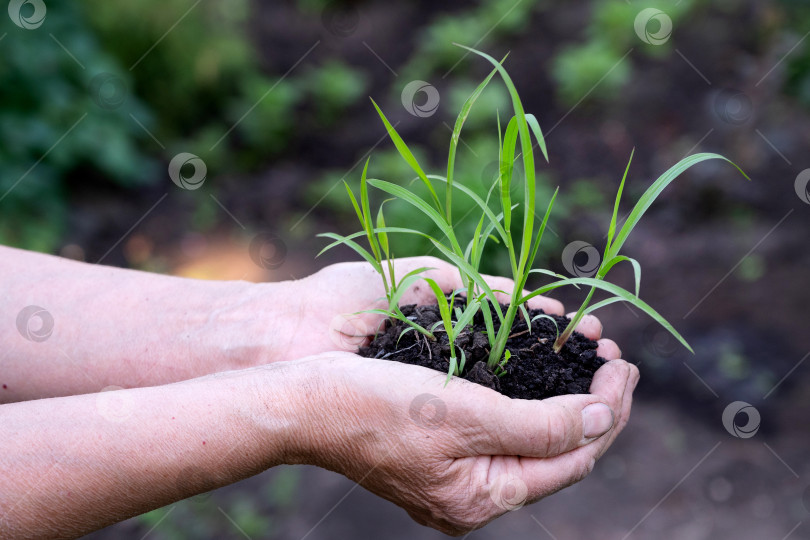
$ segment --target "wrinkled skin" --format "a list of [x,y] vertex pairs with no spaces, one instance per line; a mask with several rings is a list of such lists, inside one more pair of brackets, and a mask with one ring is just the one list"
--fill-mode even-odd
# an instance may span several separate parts
[[[355,352],[371,338],[383,320],[383,316],[372,314],[356,314],[360,311],[387,307],[384,300],[385,292],[380,277],[369,264],[362,262],[333,264],[295,283],[298,309],[289,329],[289,348],[294,348],[295,357],[336,350]],[[395,260],[397,280],[410,271],[424,267],[433,268],[422,275],[433,278],[446,292],[463,287],[457,268],[435,257],[414,257]],[[608,339],[601,339],[602,325],[596,317],[587,314],[576,329],[590,338],[599,341],[598,354],[607,359],[619,358],[621,354],[615,343]],[[435,304],[435,296],[426,284],[418,282],[403,294],[400,304]],[[559,301],[539,295],[528,302],[530,306],[559,316],[564,313],[563,306]],[[485,276],[492,289],[510,292],[513,288],[513,280],[503,277]],[[502,302],[508,302],[509,296],[498,294]]]
[[[305,370],[310,374],[311,403],[304,409],[310,434],[294,452],[296,462],[312,463],[341,473],[405,509],[415,521],[452,535],[464,535],[510,510],[538,500],[585,478],[628,421],[634,389],[639,377],[637,368],[620,359],[621,352],[613,341],[601,338],[602,326],[597,318],[587,315],[576,329],[599,343],[598,354],[609,360],[595,375],[589,395],[567,395],[539,401],[512,400],[484,387],[454,377],[446,387],[444,375],[423,367],[376,361],[349,354],[368,342],[384,318],[379,315],[355,312],[385,307],[383,286],[377,273],[366,263],[343,263],[330,266],[298,282],[304,301],[293,327],[293,340],[309,354],[322,353],[295,363],[318,362]],[[447,291],[462,287],[457,268],[431,256],[396,260],[397,277],[422,266],[434,268],[425,273]],[[609,418],[604,433],[584,437],[582,409],[593,403],[604,403],[609,409],[598,413]],[[436,302],[430,289],[419,282],[403,295],[400,304]],[[565,312],[560,301],[538,296],[529,304],[559,316]],[[491,288],[511,292],[513,281],[503,277],[486,277]],[[324,352],[338,348],[347,353]],[[327,332],[312,332],[323,327]]]
[[[424,367],[364,359],[348,353],[329,353],[298,361],[308,377],[309,400],[304,412],[309,429],[294,453],[293,461],[315,464],[338,472],[405,509],[415,521],[452,535],[462,535],[482,526],[507,511],[538,500],[583,479],[628,422],[633,392],[639,377],[636,367],[616,358],[598,369],[591,387],[591,394],[561,396],[539,401],[509,399],[485,387],[454,377],[445,388],[443,375]],[[590,404],[605,404],[610,409],[598,408],[586,426],[581,411]]]

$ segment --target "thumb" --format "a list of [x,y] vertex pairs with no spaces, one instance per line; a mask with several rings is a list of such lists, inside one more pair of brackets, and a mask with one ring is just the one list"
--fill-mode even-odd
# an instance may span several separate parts
[[607,433],[613,426],[615,418],[614,410],[598,396],[587,394],[575,394],[555,397],[536,401],[505,398],[496,402],[496,406],[488,410],[480,420],[485,427],[485,438],[470,446],[479,455],[510,455],[541,458],[557,456],[587,444]]

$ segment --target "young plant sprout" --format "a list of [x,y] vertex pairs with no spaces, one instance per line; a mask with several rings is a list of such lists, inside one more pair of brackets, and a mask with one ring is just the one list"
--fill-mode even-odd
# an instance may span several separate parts
[[[480,310],[484,322],[489,348],[487,367],[497,376],[503,376],[513,353],[506,349],[518,312],[522,315],[530,332],[534,321],[542,317],[552,321],[557,332],[553,347],[554,352],[560,351],[584,315],[615,302],[628,302],[646,313],[665,328],[691,351],[683,337],[659,314],[639,298],[641,270],[638,262],[619,253],[631,231],[662,190],[688,168],[708,159],[730,160],[717,154],[703,153],[687,157],[668,170],[650,186],[637,203],[619,230],[617,220],[620,200],[633,155],[627,165],[616,196],[603,259],[594,277],[565,277],[545,269],[532,268],[557,195],[557,189],[548,201],[542,221],[536,221],[535,152],[536,146],[548,163],[546,145],[539,123],[533,115],[526,113],[513,82],[500,62],[485,53],[458,45],[487,60],[494,68],[463,104],[452,132],[445,176],[427,174],[376,103],[372,102],[398,152],[426,187],[429,197],[427,201],[401,185],[379,179],[367,178],[368,159],[363,169],[359,204],[350,187],[346,188],[363,230],[347,236],[330,233],[320,235],[335,240],[323,250],[344,244],[355,250],[380,273],[386,294],[387,309],[368,310],[401,321],[409,326],[399,337],[410,331],[420,332],[426,339],[435,340],[437,332],[446,332],[450,350],[448,378],[462,373],[466,360],[463,348],[459,359],[454,344]],[[469,188],[455,181],[454,166],[461,131],[472,107],[495,74],[499,74],[509,93],[513,112],[504,131],[498,116],[499,170],[485,200]],[[428,239],[442,255],[457,267],[464,287],[463,308],[457,305],[455,290],[448,297],[434,280],[421,276],[429,268],[419,268],[396,280],[389,243],[389,234],[414,234]],[[525,304],[532,298],[567,285],[590,287],[587,297],[567,326],[561,332],[552,316],[540,315],[531,320]],[[441,235],[434,236],[417,229],[387,226],[383,214],[383,201],[373,224],[369,204],[368,185],[411,205],[438,227]],[[483,251],[488,241],[494,238],[502,245],[509,262],[514,286],[506,306],[501,305],[494,291],[479,272]],[[424,328],[403,314],[398,305],[403,292],[418,280],[424,280],[435,295],[441,318],[432,328]],[[472,237],[464,245],[454,229],[453,196],[457,192],[471,199],[481,213]],[[610,270],[621,261],[631,264],[635,275],[634,294],[605,280]],[[522,203],[513,203],[511,192],[516,161],[521,159],[524,173]],[[527,294],[523,293],[531,273],[551,276],[554,281]],[[611,294],[606,300],[590,304],[597,288]],[[518,220],[523,227],[520,235],[513,234],[512,227]],[[369,250],[359,245],[354,239],[366,236]],[[444,198],[436,190],[436,185],[444,185]],[[491,199],[497,200],[497,209],[491,208]]]

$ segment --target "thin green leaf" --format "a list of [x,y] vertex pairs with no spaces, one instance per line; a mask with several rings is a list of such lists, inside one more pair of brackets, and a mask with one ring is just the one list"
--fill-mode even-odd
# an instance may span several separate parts
[[369,162],[367,158],[361,177],[361,199],[360,201],[362,213],[362,223],[367,235],[368,240],[373,254],[378,261],[382,260],[380,249],[373,231],[373,227],[369,201],[367,182],[367,169]]
[[605,258],[610,250],[610,247],[613,240],[616,228],[620,201],[625,183],[634,154],[635,148],[633,148],[619,187],[615,200],[613,213],[609,227],[605,252]]
[[581,278],[570,278],[552,283],[544,286],[524,296],[520,301],[521,303],[525,302],[534,297],[554,289],[564,286],[576,284],[588,286],[606,291],[623,299],[647,314],[662,326],[668,331],[691,352],[694,352],[685,340],[665,319],[646,303],[622,288],[614,284],[599,279],[579,277]]
[[641,267],[638,261],[627,256],[619,255],[604,263],[602,265],[599,271],[599,274],[603,279],[613,267],[620,262],[628,262],[633,266],[635,282],[635,295],[639,297],[641,274]]
[[516,282],[520,282],[531,249],[534,230],[533,223],[535,208],[535,171],[533,149],[529,128],[523,106],[515,86],[505,69],[490,55],[462,45],[455,44],[489,61],[501,76],[509,92],[518,126],[524,167],[525,182],[524,211],[524,225],[522,246],[518,268],[518,275],[514,276]]
[[461,357],[459,363],[458,371],[457,375],[459,375],[460,376],[463,372],[466,362],[466,354],[464,350],[465,349],[460,349],[460,351]]
[[[559,186],[552,196],[543,219],[537,233],[528,261],[528,268],[533,265],[545,230],[556,198],[559,191]],[[523,278],[520,284],[521,291],[525,286],[530,271],[523,274]]]
[[541,274],[550,276],[559,279],[565,279],[569,277],[546,269],[539,268],[530,270],[527,274]]
[[333,233],[323,233],[318,235],[320,237],[324,237],[332,239],[337,241],[319,252],[318,256],[331,247],[337,245],[344,244],[351,248],[369,262],[376,271],[382,275],[383,275],[383,271],[382,267],[375,257],[364,248],[349,238]]
[[431,339],[435,339],[431,331],[425,328],[404,316],[400,311],[391,311],[380,309],[369,309],[367,310],[360,311],[356,314],[364,313],[382,315],[388,318],[392,318],[400,321],[410,326],[419,332],[425,335]]
[[620,297],[612,297],[596,303],[588,307],[584,310],[584,314],[588,314],[592,312],[614,303],[625,301],[625,299]]
[[446,222],[440,213],[429,205],[423,200],[409,191],[405,188],[389,182],[377,179],[371,179],[367,181],[376,188],[395,196],[412,205],[418,209],[433,221],[450,242],[454,250],[458,253],[462,253],[453,230]]
[[[453,187],[461,191],[470,197],[473,201],[483,212],[504,240],[507,238],[507,234],[504,228],[500,224],[500,220],[489,207],[487,203],[483,200],[473,191],[464,185],[455,183]],[[447,182],[446,178],[436,175],[429,175],[429,178],[443,182]]]
[[[438,241],[428,234],[422,232],[414,229],[399,227],[385,227],[376,229],[374,230],[378,232],[381,231],[388,233],[394,233],[415,234],[431,240]],[[365,231],[359,231],[361,232],[356,232],[341,238],[346,238],[353,241],[354,239],[365,235]],[[343,243],[342,241],[336,241],[322,249],[320,253],[322,253],[334,247]],[[323,234],[318,236],[324,236]]]
[[687,169],[701,162],[712,159],[720,159],[733,165],[746,179],[751,180],[740,167],[721,155],[710,153],[701,153],[684,158],[659,177],[646,191],[638,201],[612,243],[609,251],[605,258],[608,260],[617,255],[627,238],[643,215],[664,189]]
[[443,245],[433,240],[434,246],[440,251],[454,264],[469,275],[474,281],[477,286],[486,294],[487,298],[494,303],[495,310],[500,320],[503,321],[503,314],[494,292],[479,273],[474,270],[465,260],[449,250]]
[[398,348],[399,342],[406,333],[417,330],[413,327],[409,327],[401,332],[396,342],[395,347],[396,348]]
[[559,327],[556,320],[552,317],[549,315],[544,314],[540,314],[531,319],[532,324],[535,320],[536,320],[544,318],[550,320],[553,324],[556,330],[556,336],[559,337]]
[[514,160],[515,150],[518,134],[518,126],[517,117],[513,116],[508,123],[504,137],[501,155],[502,159],[499,164],[499,174],[498,183],[500,187],[500,191],[501,203],[504,215],[504,227],[506,231],[511,231],[511,183],[514,167]]
[[[347,182],[344,181],[344,186],[348,194],[353,207],[360,222],[362,225],[365,221],[362,212],[354,195],[352,191]],[[366,165],[369,164],[367,160]]]
[[405,275],[396,286],[395,291],[389,299],[389,309],[393,309],[393,307],[397,306],[403,294],[416,282],[422,279],[421,273],[431,268],[424,267],[426,268],[420,268]]
[[373,104],[384,124],[390,137],[398,151],[403,158],[419,177],[427,187],[432,197],[438,211],[442,213],[442,207],[438,197],[432,184],[405,142],[399,135],[390,123],[380,108],[372,98],[371,100]]
[[528,312],[526,308],[525,304],[520,304],[519,308],[523,316],[528,329],[530,336],[531,334],[531,320]]
[[532,130],[534,134],[541,151],[548,164],[549,159],[543,134],[535,115],[531,114],[526,114],[526,118],[527,122]]
[[[447,174],[446,201],[446,214],[448,223],[452,223],[452,214],[451,209],[452,189],[454,177],[454,167],[456,154],[462,128],[471,110],[473,105],[497,71],[494,68],[490,73],[465,101],[457,118],[453,129],[448,157]],[[505,55],[501,63],[506,59]]]
[[427,283],[432,290],[436,298],[441,317],[446,331],[451,332],[452,328],[451,312],[449,303],[444,292],[434,279],[422,277],[422,279]]
[[383,205],[390,199],[383,201],[378,210],[376,221],[376,227],[375,231],[378,241],[383,253],[388,257],[389,255],[389,245],[387,233],[385,230],[386,226],[383,213]]
[[481,306],[480,302],[475,301],[475,302],[468,304],[460,316],[457,315],[457,321],[456,326],[454,329],[454,334],[458,335],[469,325]]
[[490,309],[490,303],[488,299],[484,298],[481,301],[481,309],[482,315],[484,319],[486,331],[487,336],[490,347],[494,345],[495,333],[494,326],[492,316]]
[[457,371],[457,362],[455,357],[451,356],[449,363],[449,368],[447,376],[445,383],[445,388],[449,382]]

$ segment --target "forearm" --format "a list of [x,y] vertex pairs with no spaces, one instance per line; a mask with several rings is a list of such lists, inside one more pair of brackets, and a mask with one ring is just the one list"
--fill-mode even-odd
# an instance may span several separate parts
[[[0,287],[4,322],[0,327],[0,342],[4,356],[0,364],[0,402],[95,392],[112,385],[126,388],[168,383],[218,371],[274,361],[288,350],[289,332],[284,331],[296,309],[291,299],[295,282],[257,284],[186,279],[82,263],[0,246]],[[28,305],[42,306],[54,320],[51,334],[36,335],[41,323],[37,316],[18,321],[20,312]]]
[[215,375],[165,386],[33,401],[0,406],[0,473],[3,479],[0,491],[0,538],[59,538],[74,537],[160,506],[245,478],[289,459],[297,440],[302,404],[288,372],[295,365],[286,363]]

